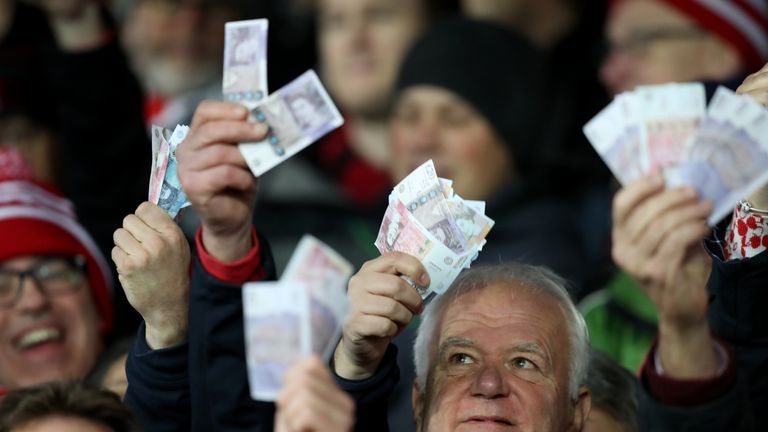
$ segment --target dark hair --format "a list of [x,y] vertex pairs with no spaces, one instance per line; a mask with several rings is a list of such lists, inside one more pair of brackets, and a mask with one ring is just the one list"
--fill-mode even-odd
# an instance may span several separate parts
[[602,351],[591,349],[586,385],[590,391],[593,409],[595,408],[603,410],[624,426],[624,430],[628,432],[634,432],[638,430],[637,416],[638,404],[636,393],[637,378]]
[[21,389],[9,393],[0,404],[0,432],[9,432],[14,428],[39,420],[55,416],[65,416],[86,419],[105,426],[116,432],[140,432],[141,430],[137,421],[128,409],[122,403],[117,395],[92,385],[80,382],[63,383],[59,382],[54,382]]

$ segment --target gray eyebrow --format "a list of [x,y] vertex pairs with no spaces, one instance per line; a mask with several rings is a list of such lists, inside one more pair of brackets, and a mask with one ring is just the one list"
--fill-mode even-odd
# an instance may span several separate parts
[[539,356],[550,366],[552,365],[552,361],[549,354],[540,344],[535,342],[528,341],[526,342],[521,342],[514,345],[508,350],[514,352],[521,352],[534,354]]
[[[552,364],[550,355],[548,353],[541,344],[531,341],[524,341],[522,342],[516,343],[509,347],[508,352],[519,352],[535,354],[545,360],[550,365]],[[449,337],[441,343],[438,350],[439,354],[443,353],[448,349],[454,347],[472,347],[476,344],[470,339],[455,336],[453,337]]]
[[459,337],[449,337],[441,343],[438,350],[439,354],[443,353],[448,349],[452,347],[470,347],[474,346],[474,342],[470,339]]

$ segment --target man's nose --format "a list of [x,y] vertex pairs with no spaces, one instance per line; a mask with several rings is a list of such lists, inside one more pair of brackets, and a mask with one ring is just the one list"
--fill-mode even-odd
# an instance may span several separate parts
[[509,395],[509,386],[502,373],[495,365],[486,365],[476,376],[472,384],[471,391],[473,396],[489,399],[500,398],[505,397]]
[[620,51],[612,51],[605,59],[602,64],[599,71],[600,80],[606,88],[614,94],[622,91],[626,88],[631,77],[633,67],[633,62],[628,53]]
[[369,25],[363,17],[359,16],[353,16],[348,18],[348,26],[346,35],[347,37],[348,48],[352,51],[364,51],[368,49],[370,41],[369,38]]
[[21,292],[16,307],[21,310],[26,311],[36,311],[45,308],[48,304],[49,300],[47,296],[39,285],[37,281],[30,277],[25,277],[22,283]]
[[423,154],[430,153],[439,146],[439,127],[436,121],[429,119],[421,118],[415,126],[411,139],[410,139],[412,148]]

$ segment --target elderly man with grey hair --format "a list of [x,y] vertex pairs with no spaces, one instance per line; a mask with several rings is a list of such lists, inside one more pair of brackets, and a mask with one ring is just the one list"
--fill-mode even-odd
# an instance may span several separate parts
[[481,430],[582,431],[590,409],[591,397],[585,384],[589,355],[589,342],[585,324],[566,291],[563,280],[547,269],[521,264],[509,264],[474,268],[463,273],[444,294],[436,298],[425,310],[421,298],[402,276],[424,284],[430,282],[425,269],[416,258],[393,252],[366,263],[350,282],[348,293],[352,309],[334,357],[334,369],[343,388],[353,394],[358,403],[358,415],[380,415],[382,430],[386,430],[386,391],[380,391],[398,379],[394,348],[389,342],[411,322],[415,314],[423,313],[414,352],[417,377],[413,386],[414,420],[418,431],[476,431]]

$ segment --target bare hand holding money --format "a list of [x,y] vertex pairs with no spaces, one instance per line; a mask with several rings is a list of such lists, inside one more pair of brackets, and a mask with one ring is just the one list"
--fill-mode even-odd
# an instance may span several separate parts
[[189,282],[190,248],[181,230],[164,211],[152,203],[143,202],[134,213],[125,217],[122,227],[114,232],[114,246],[111,256],[117,267],[118,277],[129,302],[142,316],[145,322],[147,343],[154,349],[164,348],[180,343],[186,338]]
[[313,356],[300,362],[294,366],[286,373],[284,385],[277,399],[277,409],[275,423],[275,432],[347,432],[352,430],[354,421],[355,405],[352,399],[336,385],[327,367],[317,356]]
[[400,276],[405,276],[425,286],[429,285],[429,276],[420,261],[414,257],[404,253],[392,252],[365,263],[357,274],[351,278],[348,290],[350,302],[350,314],[344,326],[342,339],[336,349],[334,360],[335,372],[341,377],[352,380],[359,380],[371,376],[376,370],[391,340],[409,324],[415,314],[421,313],[424,306],[421,298],[416,289]]
[[233,262],[245,256],[252,246],[250,232],[253,209],[255,204],[258,181],[250,172],[237,146],[238,142],[263,139],[267,131],[266,125],[247,122],[248,110],[241,105],[229,102],[205,101],[197,107],[186,141],[177,151],[179,179],[190,201],[200,215],[203,232],[203,244],[210,255],[223,262]]
[[710,232],[705,220],[711,209],[711,204],[699,200],[692,188],[664,189],[663,179],[659,175],[640,179],[623,188],[615,197],[613,208],[613,255],[615,262],[632,277],[655,304],[659,315],[659,342],[661,357],[666,373],[680,379],[706,378],[717,369],[706,316],[709,297],[706,288],[711,266],[711,259],[704,250],[703,240]]

